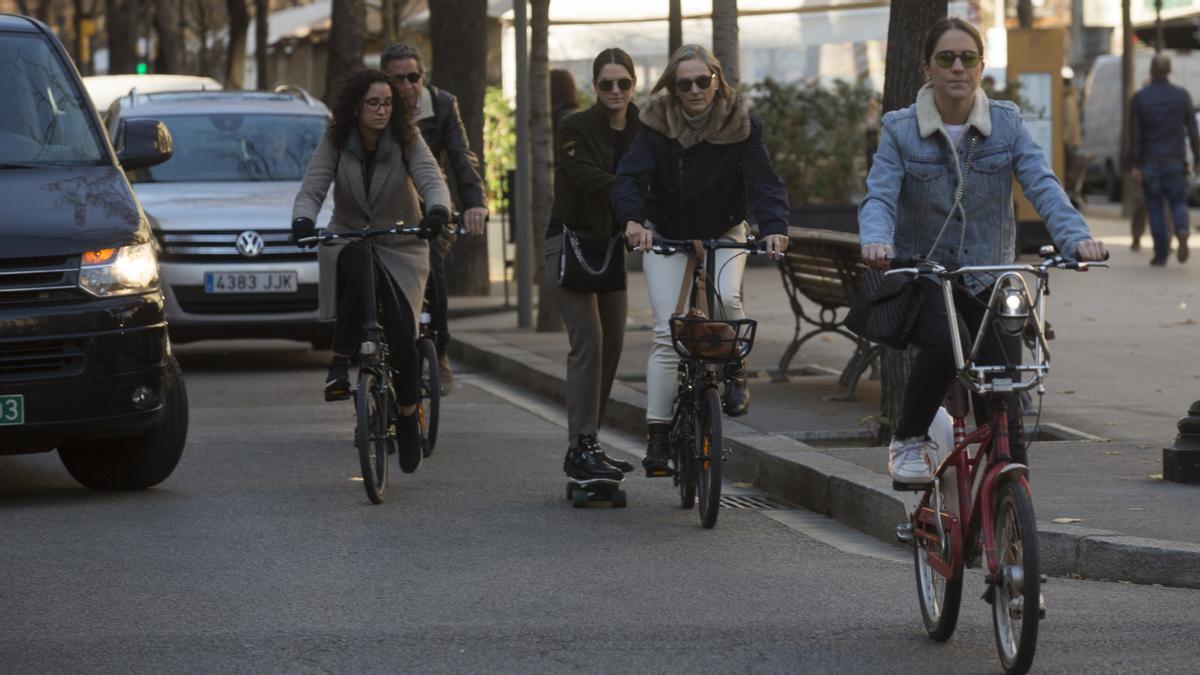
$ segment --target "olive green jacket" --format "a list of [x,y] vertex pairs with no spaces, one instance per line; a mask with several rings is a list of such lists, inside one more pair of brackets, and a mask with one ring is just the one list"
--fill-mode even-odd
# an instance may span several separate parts
[[617,222],[610,198],[617,164],[640,128],[637,108],[631,103],[627,112],[625,129],[619,131],[611,128],[606,110],[598,103],[588,109],[566,116],[559,125],[557,136],[555,183],[554,187],[555,197],[547,237],[558,234],[564,225],[584,238],[596,242],[606,241],[624,228]]

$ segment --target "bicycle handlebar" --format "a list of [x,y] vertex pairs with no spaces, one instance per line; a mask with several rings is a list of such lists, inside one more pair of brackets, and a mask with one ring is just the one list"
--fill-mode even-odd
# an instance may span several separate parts
[[[964,266],[952,269],[947,268],[939,263],[918,257],[899,256],[891,259],[893,267],[883,273],[887,275],[904,273],[936,276],[940,278],[946,278],[975,273],[1027,272],[1040,275],[1050,268],[1079,271],[1084,272],[1093,267],[1109,268],[1108,262],[1092,261],[1079,261],[1056,254],[1045,258],[1040,264],[979,265],[971,266]],[[1110,257],[1106,250],[1105,261]]]
[[[405,226],[401,220],[395,227],[384,229],[365,229],[355,232],[333,233],[326,230],[315,236],[302,238],[296,241],[297,245],[316,244],[322,244],[341,239],[362,240],[387,235],[410,235],[428,239],[434,238],[433,232],[418,225],[414,226]],[[458,234],[465,234],[465,229],[460,226],[454,233]]]
[[655,236],[650,251],[662,255],[670,255],[691,250],[694,243],[699,242],[704,250],[735,249],[745,250],[749,255],[763,255],[767,253],[764,241],[751,237],[745,242],[723,239],[691,240],[663,238]]

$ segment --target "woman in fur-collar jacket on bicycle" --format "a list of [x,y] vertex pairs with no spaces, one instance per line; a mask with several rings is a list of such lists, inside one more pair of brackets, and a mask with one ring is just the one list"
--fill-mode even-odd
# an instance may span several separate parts
[[[1103,243],[1093,240],[1081,215],[1074,209],[1013,102],[990,100],[979,88],[984,46],[978,30],[958,18],[944,18],[933,24],[923,44],[923,61],[927,82],[918,93],[916,104],[884,115],[879,146],[867,182],[868,193],[858,209],[863,258],[872,268],[887,269],[892,256],[915,257],[926,256],[950,269],[964,265],[1009,264],[1014,258],[1016,236],[1011,186],[1015,177],[1043,220],[1062,254],[1084,261],[1101,260],[1106,255]],[[919,348],[905,392],[901,418],[896,423],[890,448],[889,470],[897,484],[924,484],[930,477],[926,448],[928,430],[956,373],[943,296],[934,282],[924,278],[919,281],[927,286],[911,339]],[[990,288],[989,279],[965,278],[958,308],[971,334],[978,330]],[[985,341],[980,363],[1004,364],[1008,355],[1020,361],[1021,338],[993,334]],[[1009,399],[1009,430],[1015,461],[1025,463],[1019,396]],[[977,419],[987,420],[986,405],[974,402]]]
[[[762,139],[762,123],[748,110],[746,100],[726,81],[719,61],[699,45],[685,45],[675,52],[651,93],[656,95],[639,115],[643,127],[619,165],[613,192],[619,222],[625,223],[627,244],[648,250],[654,234],[673,239],[703,239],[724,238],[747,241],[746,206],[753,210],[768,251],[776,258],[787,248],[788,203],[784,184],[772,166]],[[648,449],[643,464],[649,476],[667,476],[668,434],[675,389],[678,358],[672,346],[669,323],[685,279],[686,256],[645,255],[643,265],[654,318],[653,339],[647,366],[647,395]],[[740,291],[746,256],[726,249],[717,253],[715,277],[719,301],[713,313],[727,319],[744,319]],[[725,414],[736,416],[746,413],[749,397],[744,363],[727,368],[724,397]]]
[[[329,230],[334,233],[357,232],[363,228],[388,229],[401,220],[439,233],[449,220],[450,194],[438,163],[404,111],[409,109],[396,85],[381,71],[363,68],[349,73],[333,98],[333,117],[309,164],[294,203],[292,230],[294,241],[315,234],[315,221],[332,183],[334,208]],[[374,239],[379,262],[377,287],[383,325],[393,366],[398,372],[395,395],[402,411],[398,426],[401,470],[414,471],[421,458],[416,415],[416,328],[429,270],[428,242],[414,237],[385,235]],[[322,246],[319,253],[319,312],[322,320],[336,320],[332,361],[325,385],[325,400],[340,400],[350,397],[349,360],[358,347],[365,318],[368,262],[364,246],[336,241],[334,245]],[[426,205],[426,216],[421,218],[420,201]]]

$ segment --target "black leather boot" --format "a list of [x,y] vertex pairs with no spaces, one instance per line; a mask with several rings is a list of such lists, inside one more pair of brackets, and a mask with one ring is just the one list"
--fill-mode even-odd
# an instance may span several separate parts
[[610,457],[602,450],[598,443],[596,436],[592,434],[582,434],[578,436],[577,443],[581,448],[585,448],[591,450],[606,463],[624,473],[631,472],[634,467],[630,462]]
[[669,462],[671,455],[669,437],[669,425],[665,423],[652,423],[648,425],[647,448],[647,453],[642,461],[647,477],[665,477],[670,475]]
[[[619,481],[623,479],[623,475],[621,471],[604,461],[593,436],[591,444],[581,442],[570,448],[564,462],[564,468],[567,476],[574,480],[581,481],[600,479]],[[586,437],[581,434],[580,441]]]
[[745,365],[743,360],[725,366],[725,384],[723,400],[723,408],[726,415],[730,417],[739,417],[745,415],[748,411],[750,396]]

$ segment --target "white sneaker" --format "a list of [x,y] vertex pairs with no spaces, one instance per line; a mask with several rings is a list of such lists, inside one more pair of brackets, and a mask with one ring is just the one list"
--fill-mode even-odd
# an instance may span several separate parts
[[889,465],[889,472],[896,483],[924,485],[932,479],[925,446],[930,442],[920,437],[906,439],[893,439],[889,447],[890,460]]

